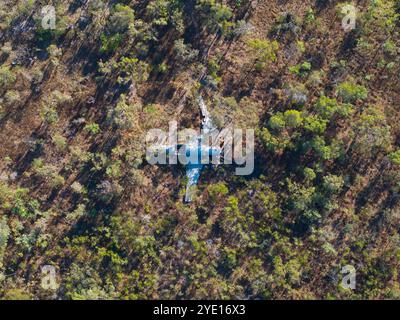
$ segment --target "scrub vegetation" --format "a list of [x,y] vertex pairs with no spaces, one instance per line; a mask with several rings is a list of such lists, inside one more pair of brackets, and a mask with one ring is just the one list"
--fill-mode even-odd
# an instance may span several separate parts
[[[0,2],[0,299],[400,299],[400,290],[400,0],[356,1],[356,28],[346,32],[342,27],[342,7],[351,2],[326,0],[52,0],[4,0]],[[149,129],[160,128],[168,132],[168,122],[175,119],[182,128],[199,128],[201,119],[196,96],[200,91],[218,127],[232,126],[255,130],[255,172],[249,176],[234,176],[234,166],[223,165],[203,171],[193,202],[184,204],[185,171],[182,166],[151,166],[145,160],[144,136]],[[341,269],[347,265],[355,266],[357,283],[355,291],[341,287]],[[42,265],[55,266],[57,287],[49,289],[42,285]],[[56,15],[55,30],[42,27],[42,7],[53,4]]]

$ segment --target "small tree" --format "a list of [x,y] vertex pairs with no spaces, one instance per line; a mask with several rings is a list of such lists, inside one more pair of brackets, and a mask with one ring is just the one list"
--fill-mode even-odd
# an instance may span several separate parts
[[254,57],[254,65],[257,70],[261,70],[266,66],[268,62],[272,61],[272,62],[276,61],[277,57],[277,52],[279,48],[279,43],[274,40],[274,41],[259,39],[253,39],[248,41],[248,45],[250,48]]
[[389,159],[393,165],[400,166],[400,149],[390,154],[389,155]]
[[127,103],[125,95],[121,95],[120,99],[116,106],[111,110],[109,111],[108,116],[109,121],[111,121],[113,125],[121,129],[127,129],[132,128],[133,124],[137,119],[137,112],[140,105],[134,105]]
[[191,48],[191,46],[189,45],[184,44],[184,40],[183,39],[179,39],[174,42],[174,49],[176,56],[177,61],[181,64],[185,65],[193,61],[198,57],[199,51]]
[[337,93],[340,98],[346,103],[353,103],[357,101],[358,100],[366,100],[368,96],[368,91],[365,87],[361,85],[358,85],[352,80],[341,83],[338,87],[337,92]]
[[6,89],[10,87],[15,83],[16,79],[16,77],[11,70],[7,67],[4,67],[4,66],[0,68],[0,89]]
[[134,23],[134,10],[127,6],[121,4],[117,4],[114,8],[114,11],[111,16],[109,22],[108,26],[111,33],[122,33],[126,31],[130,25]]
[[350,104],[339,104],[336,99],[332,98],[329,98],[324,95],[322,95],[318,100],[314,107],[320,116],[324,119],[330,120],[335,114],[338,114],[342,116],[348,116],[353,110],[353,106]]
[[52,137],[52,141],[56,147],[58,151],[64,151],[66,149],[67,145],[67,143],[66,138],[61,135],[57,133]]
[[10,234],[10,229],[8,226],[6,217],[2,217],[0,220],[0,271],[2,270],[3,266],[3,259],[7,245]]
[[301,112],[300,112],[296,110],[287,110],[286,112],[285,110],[284,117],[286,126],[290,128],[295,128],[300,127],[303,121]]
[[355,123],[354,127],[355,139],[355,147],[357,152],[367,157],[376,154],[379,150],[387,151],[391,148],[391,136],[390,127],[387,123],[384,114],[376,107],[371,107],[366,110],[362,114],[359,121]]
[[213,32],[221,31],[222,33],[226,33],[229,27],[234,25],[229,21],[232,17],[232,11],[230,7],[224,4],[216,2],[215,0],[199,0],[196,9],[200,11],[203,21],[209,30]]
[[329,194],[337,194],[342,188],[344,184],[344,181],[342,177],[330,174],[330,175],[325,176],[323,179],[323,186],[325,191]]

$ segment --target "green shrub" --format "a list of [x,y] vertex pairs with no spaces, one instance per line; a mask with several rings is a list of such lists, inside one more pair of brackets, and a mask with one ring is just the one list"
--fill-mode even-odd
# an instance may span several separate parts
[[127,103],[124,95],[121,95],[121,97],[115,108],[109,111],[108,118],[113,124],[119,128],[124,129],[128,129],[132,127],[134,122],[136,118],[136,113],[140,106],[138,105],[134,105]]
[[65,106],[72,102],[72,98],[70,95],[63,93],[58,90],[54,90],[52,93],[52,98],[56,105],[60,107]]
[[31,294],[22,289],[12,288],[14,289],[9,289],[5,291],[3,299],[6,300],[31,300],[33,299]]
[[215,0],[199,0],[197,6],[196,4],[196,9],[200,11],[204,22],[208,29],[213,32],[219,31],[224,34],[228,31],[229,27],[232,27],[233,23],[229,22],[232,17],[232,11],[230,7],[224,4],[216,2]]
[[148,14],[152,19],[152,23],[157,26],[164,26],[168,24],[169,16],[170,18],[169,9],[169,1],[163,0],[157,0],[151,2],[147,5],[146,10]]
[[122,41],[122,35],[118,34],[110,36],[105,35],[107,34],[101,33],[100,38],[101,42],[100,53],[105,53],[107,54],[114,53],[120,45]]
[[304,177],[306,180],[307,181],[311,182],[311,181],[315,180],[316,176],[316,175],[313,169],[311,168],[306,167],[303,171]]
[[7,245],[10,234],[10,229],[7,223],[7,219],[6,217],[2,217],[1,219],[0,217],[0,270],[4,269],[3,268],[3,259]]
[[400,166],[400,149],[396,151],[390,154],[389,153],[389,158],[391,162],[395,165]]
[[218,199],[220,197],[227,195],[229,190],[228,190],[227,186],[223,183],[216,183],[218,184],[211,185],[208,187],[208,191],[211,199],[214,201]]
[[162,74],[165,74],[168,70],[168,65],[165,63],[160,63],[162,64],[158,64],[155,69],[158,72]]
[[285,136],[276,137],[275,135],[271,134],[271,132],[266,128],[262,128],[259,132],[258,134],[262,143],[263,146],[268,150],[276,153],[283,150],[287,147],[290,146],[290,139]]
[[261,70],[266,66],[268,62],[272,61],[272,62],[276,61],[277,57],[277,52],[279,48],[279,44],[277,41],[273,41],[260,39],[253,39],[248,41],[248,45],[253,53],[254,59],[254,63],[257,70]]
[[221,68],[216,59],[213,59],[208,62],[208,72],[213,80],[214,80],[214,83],[217,84],[221,81],[221,77],[218,76],[218,72],[220,71],[220,67]]
[[47,48],[47,52],[49,53],[51,64],[52,62],[53,66],[58,66],[60,62],[60,59],[62,55],[62,49],[53,44]]
[[16,80],[16,76],[14,74],[12,70],[11,70],[7,67],[4,66],[0,68],[0,89],[6,89],[13,85],[14,84]]
[[306,117],[305,117],[303,122],[304,124],[304,129],[305,129],[315,134],[322,134],[326,131],[327,123],[328,121],[319,117],[320,116],[311,115]]
[[113,33],[122,33],[126,31],[130,25],[134,23],[134,10],[132,9],[128,6],[120,4],[117,4],[114,8],[111,17],[110,17],[108,26],[110,31]]
[[301,126],[302,122],[303,122],[302,113],[296,110],[287,110],[286,112],[285,110],[284,117],[286,126],[290,128],[296,128],[300,126]]
[[199,51],[191,48],[192,47],[188,44],[184,44],[184,40],[183,39],[179,39],[174,42],[174,53],[175,51],[177,61],[178,61],[184,65],[188,64],[196,59],[199,53]]
[[131,81],[135,84],[140,84],[144,82],[148,79],[150,67],[147,63],[138,59],[134,57],[122,57],[117,65],[119,73],[118,83],[122,84],[126,84]]
[[359,153],[364,155],[366,158],[375,154],[379,151],[386,151],[390,150],[392,141],[391,132],[391,127],[387,123],[385,116],[377,107],[370,107],[361,114],[360,120],[355,123],[353,128],[355,135],[355,144],[354,146]]
[[65,150],[67,146],[67,142],[66,138],[61,135],[57,133],[52,137],[52,141],[56,147],[58,151],[63,151]]
[[99,125],[96,123],[90,123],[92,124],[87,124],[84,128],[84,130],[88,132],[93,135],[94,135],[98,134],[101,130]]
[[358,100],[366,100],[368,96],[368,91],[365,87],[361,85],[357,85],[354,81],[348,81],[341,83],[338,87],[337,92],[339,97],[346,103],[353,103],[357,101]]
[[23,218],[28,218],[35,217],[39,212],[39,204],[37,200],[29,200],[28,196],[28,192],[29,190],[24,188],[20,188],[15,191],[14,196],[12,203],[11,212],[14,214],[18,215]]
[[43,159],[37,158],[33,161],[32,169],[34,173],[34,174],[43,179],[50,182],[51,187],[56,188],[63,186],[65,179],[61,176],[58,174],[58,170],[56,166],[49,164],[45,165]]
[[12,50],[12,47],[11,42],[6,42],[1,48],[1,50],[0,48],[1,53],[7,57],[11,54]]
[[15,106],[20,104],[21,102],[21,98],[19,92],[15,90],[8,90],[5,95],[4,98],[7,106]]
[[330,175],[325,176],[323,179],[323,186],[325,190],[326,191],[330,194],[335,194],[341,191],[342,188],[344,184],[344,181],[342,177],[330,174]]
[[40,111],[40,116],[43,122],[44,122],[47,124],[55,124],[59,119],[58,113],[55,107],[50,105],[45,105],[47,106],[43,106],[41,112]]
[[311,63],[307,62],[304,62],[295,66],[289,67],[289,71],[292,73],[297,75],[301,77],[305,77],[311,70]]
[[339,104],[336,99],[332,98],[329,98],[323,95],[318,99],[318,100],[314,107],[317,112],[323,119],[327,119],[328,120],[332,118],[335,114],[345,117],[351,114],[353,110],[353,106],[350,104]]
[[67,213],[66,217],[67,221],[71,222],[75,222],[82,217],[86,215],[87,215],[86,208],[87,207],[83,204],[79,204],[76,209],[71,212]]
[[279,131],[284,129],[286,124],[285,121],[284,117],[282,113],[277,113],[271,117],[268,123],[269,127],[273,130],[275,130]]

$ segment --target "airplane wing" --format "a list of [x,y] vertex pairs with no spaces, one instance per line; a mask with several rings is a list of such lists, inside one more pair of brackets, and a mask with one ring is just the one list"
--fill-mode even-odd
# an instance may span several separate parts
[[191,202],[194,189],[193,187],[196,185],[199,179],[200,175],[203,165],[201,164],[188,164],[187,167],[186,171],[186,175],[188,178],[187,186],[186,191],[185,198],[185,202]]

